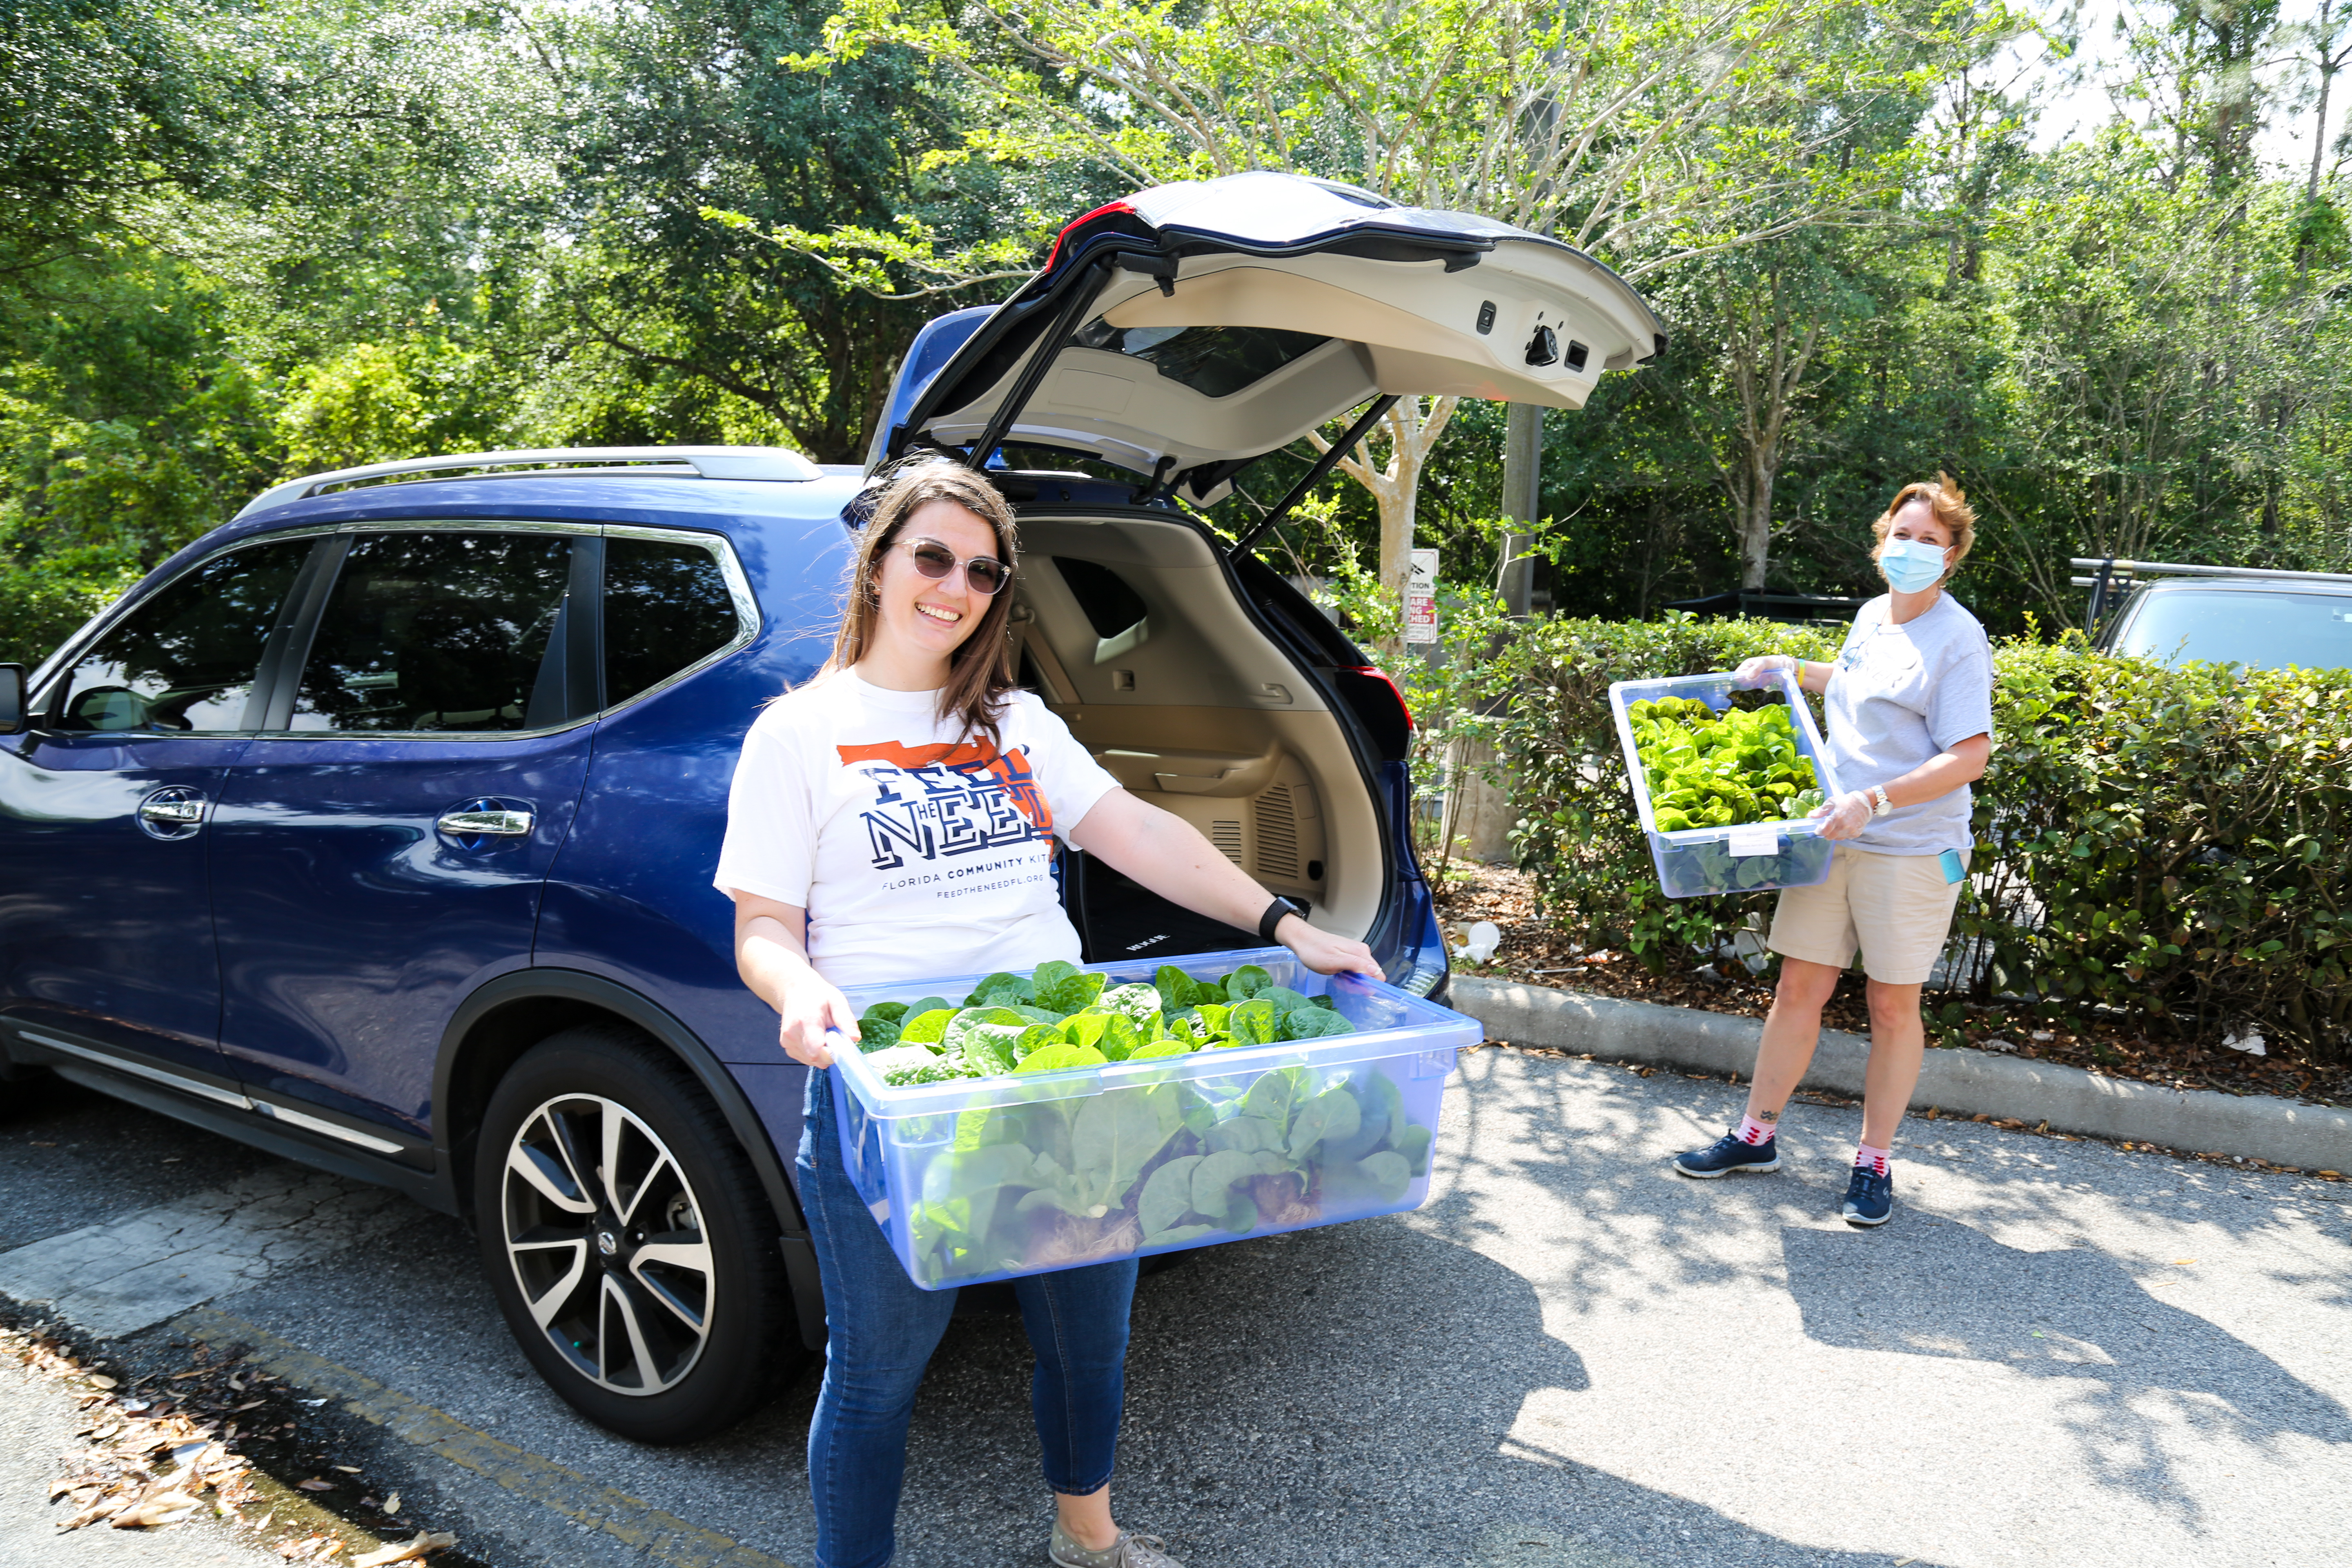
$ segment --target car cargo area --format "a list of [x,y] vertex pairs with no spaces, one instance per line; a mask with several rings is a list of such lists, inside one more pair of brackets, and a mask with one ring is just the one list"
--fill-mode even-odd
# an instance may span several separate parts
[[[1022,680],[1041,695],[1101,764],[1139,797],[1187,820],[1267,889],[1307,901],[1316,925],[1355,937],[1372,927],[1388,874],[1373,798],[1339,719],[1282,650],[1248,619],[1210,543],[1186,523],[1139,511],[1114,517],[1045,514],[1024,517],[1013,627]],[[1108,868],[1074,853],[1066,870],[1065,892],[1094,962],[1232,947],[1234,930],[1174,909]]]

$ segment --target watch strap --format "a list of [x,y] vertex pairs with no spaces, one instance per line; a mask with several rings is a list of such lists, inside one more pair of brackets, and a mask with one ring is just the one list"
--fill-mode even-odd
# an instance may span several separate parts
[[1870,793],[1874,801],[1874,816],[1884,816],[1889,814],[1894,807],[1884,785],[1873,785]]
[[1276,896],[1261,917],[1257,928],[1261,940],[1270,945],[1278,944],[1275,932],[1284,916],[1295,913],[1304,914],[1304,907],[1287,897]]

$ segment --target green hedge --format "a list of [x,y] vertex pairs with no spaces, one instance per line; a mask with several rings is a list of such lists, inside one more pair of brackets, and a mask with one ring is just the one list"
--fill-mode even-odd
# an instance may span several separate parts
[[[2014,640],[1996,647],[1996,746],[1990,773],[1977,788],[1975,875],[1955,926],[1964,960],[1932,1016],[1956,1023],[1958,994],[2037,994],[2053,1013],[2095,1004],[2122,1010],[2159,1033],[2203,1041],[2247,1025],[2332,1058],[2352,1052],[2352,672],[2242,671],[2210,666],[2165,667],[2095,654],[2073,637],[2055,645]],[[1835,652],[1832,635],[1769,622],[1675,618],[1649,624],[1564,619],[1527,623],[1485,667],[1478,683],[1520,814],[1514,843],[1548,910],[1657,967],[1694,946],[1709,952],[1769,917],[1773,894],[1669,901],[1659,891],[1607,706],[1611,681],[1727,670],[1748,655],[1776,651],[1824,659]]]

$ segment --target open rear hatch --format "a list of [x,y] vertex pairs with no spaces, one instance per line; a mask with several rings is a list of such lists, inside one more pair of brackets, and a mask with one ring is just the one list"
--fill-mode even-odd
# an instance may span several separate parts
[[[1407,208],[1330,182],[1265,173],[1157,187],[1091,212],[1064,228],[1044,270],[1004,305],[957,312],[929,323],[910,348],[870,454],[872,468],[928,450],[992,468],[1008,446],[1087,455],[1137,475],[1134,488],[1081,496],[1006,474],[1001,482],[1023,505],[1023,564],[1015,615],[1024,677],[1128,789],[1190,821],[1266,887],[1309,901],[1319,923],[1370,941],[1396,979],[1425,992],[1444,975],[1444,953],[1406,837],[1408,719],[1393,687],[1287,582],[1249,555],[1249,546],[1335,462],[1342,442],[1234,545],[1168,504],[1213,505],[1248,465],[1355,408],[1362,430],[1399,395],[1450,394],[1560,407],[1580,407],[1602,372],[1637,364],[1664,348],[1657,321],[1622,279],[1569,246],[1475,216]],[[1255,938],[1194,917],[1075,855],[1067,890],[1092,960],[1255,944]]]
[[1241,468],[1360,404],[1382,395],[1447,395],[1580,408],[1601,374],[1651,359],[1664,344],[1658,322],[1633,289],[1607,268],[1562,243],[1472,215],[1402,207],[1349,187],[1286,174],[1258,173],[1152,188],[1086,215],[1064,229],[1044,270],[1004,305],[946,316],[928,326],[910,352],[871,454],[877,465],[929,447],[979,464],[1007,441],[1085,452],[1158,481],[1194,505],[1217,501]]

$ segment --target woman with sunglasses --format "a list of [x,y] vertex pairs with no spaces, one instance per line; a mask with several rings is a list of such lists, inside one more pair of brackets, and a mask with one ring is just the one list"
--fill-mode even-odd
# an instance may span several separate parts
[[[903,469],[884,487],[861,540],[833,654],[814,679],[769,705],[748,732],[734,781],[717,885],[735,901],[738,967],[746,984],[781,1015],[780,1044],[792,1058],[821,1070],[858,1030],[841,986],[1026,969],[1080,957],[1080,939],[1060,905],[1052,871],[1055,837],[1082,848],[1163,898],[1237,927],[1265,931],[1318,973],[1380,973],[1366,946],[1318,930],[1249,879],[1191,826],[1123,791],[1036,697],[1015,687],[1008,630],[1017,544],[1012,508],[982,476],[953,464],[929,462]],[[828,1073],[811,1071],[796,1175],[823,1281],[830,1340],[808,1447],[820,1568],[877,1568],[891,1560],[909,1418],[919,1377],[952,1312],[957,1292],[915,1288],[843,1171]],[[1061,1568],[1178,1568],[1157,1542],[1115,1525],[1108,1496],[1137,1262],[1129,1259],[1021,1278],[1013,1283],[1036,1359],[1032,1401],[1055,1510],[1047,1554]]]

